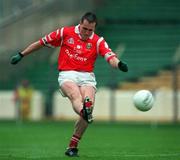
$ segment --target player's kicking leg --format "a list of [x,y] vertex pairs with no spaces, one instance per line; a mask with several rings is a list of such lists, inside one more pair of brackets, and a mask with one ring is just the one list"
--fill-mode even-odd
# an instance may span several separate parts
[[82,113],[82,117],[85,118],[83,119],[87,121],[87,123],[92,123],[93,122],[93,118],[92,114],[93,108],[92,102],[88,96],[86,97],[85,97],[83,105]]

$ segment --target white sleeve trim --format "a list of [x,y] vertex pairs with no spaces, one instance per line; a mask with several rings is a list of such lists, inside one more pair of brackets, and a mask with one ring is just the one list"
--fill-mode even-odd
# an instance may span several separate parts
[[48,35],[49,40],[52,41],[52,39],[50,35]]
[[56,48],[47,42],[47,37],[46,36],[42,38],[42,40],[45,46],[52,48]]
[[64,27],[62,27],[60,31],[61,44],[60,47],[62,45],[63,41],[63,35]]
[[57,29],[56,33],[56,37],[60,32],[60,29]]
[[99,48],[100,44],[103,40],[105,38],[102,37],[98,39],[97,44],[97,52],[99,55]]

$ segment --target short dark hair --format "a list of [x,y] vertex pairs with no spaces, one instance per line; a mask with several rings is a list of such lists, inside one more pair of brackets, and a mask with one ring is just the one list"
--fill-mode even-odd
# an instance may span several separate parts
[[95,21],[97,27],[97,18],[95,14],[91,12],[87,12],[82,16],[81,21],[82,24],[85,19],[90,23],[94,23]]

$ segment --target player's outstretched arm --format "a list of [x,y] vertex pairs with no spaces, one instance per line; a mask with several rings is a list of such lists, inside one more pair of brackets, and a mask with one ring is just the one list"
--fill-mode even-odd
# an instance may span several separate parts
[[17,52],[16,54],[11,57],[11,64],[15,65],[16,64],[20,61],[21,61],[22,58],[27,55],[43,47],[40,43],[41,42],[37,41],[31,44],[21,52]]
[[113,57],[112,60],[111,58],[109,62],[112,67],[117,68],[122,71],[124,72],[128,72],[128,65],[124,62],[123,61],[118,59],[117,57]]

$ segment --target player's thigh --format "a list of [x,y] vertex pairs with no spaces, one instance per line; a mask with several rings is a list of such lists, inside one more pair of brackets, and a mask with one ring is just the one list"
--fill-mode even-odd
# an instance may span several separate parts
[[70,81],[67,81],[63,83],[60,88],[64,95],[70,98],[70,99],[81,98],[81,94],[79,86],[74,82]]
[[87,85],[83,85],[85,86],[81,86],[80,89],[81,94],[83,98],[83,99],[87,96],[90,98],[93,103],[94,103],[95,99],[95,96],[96,90],[93,86]]

